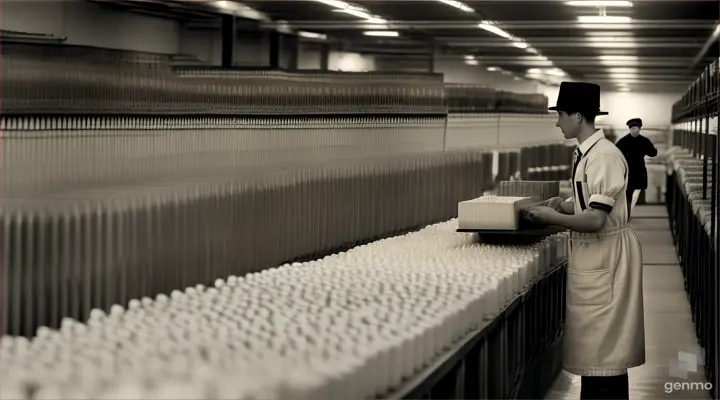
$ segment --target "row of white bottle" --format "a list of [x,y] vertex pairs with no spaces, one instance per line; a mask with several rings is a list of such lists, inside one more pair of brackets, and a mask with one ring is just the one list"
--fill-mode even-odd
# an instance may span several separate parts
[[446,109],[444,102],[444,86],[441,75],[434,75],[430,78],[418,79],[409,74],[405,79],[357,79],[357,75],[338,72],[324,73],[329,79],[304,79],[296,74],[270,77],[259,72],[240,76],[226,75],[209,79],[202,73],[185,72],[182,77],[174,75],[167,60],[158,60],[157,65],[150,68],[144,63],[117,61],[94,62],[86,57],[44,57],[40,54],[18,54],[11,48],[4,52],[2,69],[4,80],[4,108],[10,112],[71,112],[92,113],[159,112],[232,113],[272,113],[283,115],[301,112],[325,113],[332,112],[356,113],[361,112],[424,112],[443,113]]
[[246,119],[240,118],[195,118],[69,117],[65,118],[3,117],[0,122],[5,157],[0,161],[2,196],[24,196],[29,194],[62,191],[99,185],[108,186],[112,185],[127,186],[174,179],[185,179],[189,176],[216,176],[245,170],[291,164],[301,164],[306,168],[340,159],[367,158],[413,153],[424,153],[443,150],[444,120],[437,118],[369,118],[347,119],[321,118],[310,119],[302,118]]
[[198,286],[155,297],[132,300],[125,308],[117,304],[107,313],[95,309],[86,323],[65,319],[60,330],[39,329],[35,338],[3,337],[0,343],[0,377],[3,400],[80,398],[117,399],[213,399],[262,398],[301,399],[373,398],[397,388],[408,378],[422,370],[457,341],[481,328],[565,253],[564,235],[553,236],[534,246],[501,247],[474,243],[474,235],[456,234],[457,220],[428,227],[418,232],[365,245],[312,262],[291,264],[241,277],[231,276],[209,288]]
[[[121,184],[128,171],[89,163],[82,169],[92,180],[77,179],[65,185],[48,172],[46,183],[33,192],[27,185],[14,191],[0,189],[0,225],[4,262],[0,263],[4,299],[1,328],[6,333],[31,335],[39,325],[58,326],[62,317],[85,319],[92,308],[108,309],[111,305],[204,282],[212,282],[215,278],[258,271],[303,257],[331,252],[338,248],[454,217],[458,201],[472,197],[482,189],[483,156],[475,153],[434,152],[430,153],[329,160],[319,165],[320,160],[233,169],[230,165],[192,169],[186,160],[184,175],[153,177],[140,167],[135,178]],[[14,169],[8,178],[22,186],[33,180],[20,181],[15,175],[33,175],[30,163],[26,169]],[[6,195],[18,198],[1,199]]]

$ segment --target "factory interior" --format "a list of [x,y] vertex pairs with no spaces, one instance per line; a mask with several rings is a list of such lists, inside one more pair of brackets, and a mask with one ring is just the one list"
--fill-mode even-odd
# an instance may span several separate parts
[[0,9],[0,400],[122,399],[245,400],[422,399],[580,399],[581,377],[563,370],[572,233],[555,226],[521,230],[526,208],[559,197],[573,201],[575,139],[563,139],[554,107],[562,81],[599,84],[601,110],[595,125],[614,143],[629,134],[628,120],[642,118],[641,135],[649,139],[658,154],[645,157],[648,187],[635,193],[630,224],[642,246],[645,363],[629,370],[629,399],[719,399],[720,379],[720,276],[718,272],[717,141],[720,92],[720,2],[714,0],[567,1],[561,0],[3,0]]

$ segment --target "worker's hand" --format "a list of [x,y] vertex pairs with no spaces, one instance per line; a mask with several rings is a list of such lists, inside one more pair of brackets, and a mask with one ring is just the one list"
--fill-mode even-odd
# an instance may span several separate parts
[[564,201],[561,197],[554,197],[549,200],[548,201],[548,207],[549,207],[558,212],[562,212],[561,206]]
[[532,222],[543,224],[551,224],[553,216],[555,216],[558,212],[554,209],[550,207],[542,206],[537,206],[528,208],[525,214],[525,218]]

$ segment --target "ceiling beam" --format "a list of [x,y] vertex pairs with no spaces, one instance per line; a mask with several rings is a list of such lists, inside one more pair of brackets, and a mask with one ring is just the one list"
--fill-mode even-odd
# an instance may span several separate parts
[[[676,29],[711,29],[715,27],[715,22],[706,20],[640,20],[634,21],[630,24],[585,24],[572,20],[560,20],[556,21],[511,21],[501,22],[500,26],[505,30],[524,29],[569,29],[576,28],[600,30],[625,30],[634,31],[638,30],[659,29],[667,30]],[[474,22],[468,21],[464,22],[454,21],[413,21],[391,20],[387,24],[372,24],[362,20],[354,21],[307,21],[298,20],[287,22],[292,26],[304,29],[342,30],[367,29],[389,28],[394,29],[428,29],[459,30],[478,29],[479,21]],[[272,23],[268,23],[271,28]]]
[[[553,56],[551,61],[568,65],[583,65],[587,64],[599,67],[617,67],[617,65],[609,65],[613,63],[622,63],[633,64],[628,66],[634,68],[686,68],[689,60],[689,57],[649,57],[643,56],[639,57],[631,56]],[[489,61],[521,65],[525,64],[547,61],[541,57],[529,55],[525,56],[495,56],[477,55],[477,59],[483,61]],[[466,53],[457,51],[453,53],[439,54],[437,56],[442,59],[463,60]],[[705,59],[712,62],[712,57],[709,57]]]
[[591,71],[581,74],[586,78],[590,79],[611,80],[641,80],[664,81],[675,81],[673,80],[690,81],[683,75],[674,74],[658,75],[632,74],[622,74],[604,73],[601,69],[596,71]]
[[[534,38],[525,36],[524,38],[536,49],[549,48],[604,48],[617,49],[621,48],[626,49],[661,48],[699,48],[702,44],[696,39],[685,38],[680,42],[668,37],[666,41],[650,41],[642,39],[613,41],[614,40],[598,41],[587,41],[585,37],[578,40],[559,38]],[[457,47],[466,47],[470,46],[485,47],[512,47],[512,43],[506,40],[482,39],[478,39],[467,37],[438,37],[437,39],[450,46]]]
[[[697,37],[639,37],[625,36],[603,37],[589,37],[585,36],[575,37],[559,36],[555,37],[541,36],[536,37],[532,36],[524,36],[524,38],[535,38],[535,41],[551,43],[568,43],[572,45],[599,42],[632,43],[664,44],[667,43],[685,43],[689,41],[700,42],[704,42]],[[491,39],[474,37],[442,36],[438,36],[437,39],[446,41],[457,40],[468,42],[484,43],[494,41],[507,43],[507,40],[500,38],[493,38]]]
[[704,44],[702,48],[698,53],[693,59],[691,64],[689,66],[687,72],[688,74],[692,73],[693,69],[708,52],[711,46],[717,41],[720,36],[720,24],[718,24],[712,34],[708,38]]
[[[633,57],[626,59],[606,59],[599,57],[552,57],[552,62],[561,67],[579,66],[606,67],[686,67],[688,64],[688,58],[682,57]],[[545,66],[549,63],[536,57],[521,56],[517,57],[496,57],[492,56],[486,57],[485,56],[477,58],[483,62],[496,64],[519,65]]]
[[586,77],[583,79],[590,80],[595,83],[610,84],[623,84],[636,85],[651,84],[674,85],[689,85],[694,81],[690,80],[683,80],[679,79],[671,80],[661,80],[639,79],[621,79],[623,80],[614,79],[590,78]]

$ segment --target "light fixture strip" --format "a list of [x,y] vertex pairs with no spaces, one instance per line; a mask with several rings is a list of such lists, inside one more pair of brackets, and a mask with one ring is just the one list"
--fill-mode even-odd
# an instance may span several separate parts
[[493,23],[487,21],[483,21],[477,26],[480,28],[494,34],[504,38],[507,39],[512,39],[512,35],[506,32],[500,28],[498,27]]
[[372,15],[367,12],[359,10],[351,9],[338,9],[334,12],[340,12],[355,16],[359,18],[364,19],[369,23],[376,24],[383,24],[388,22],[385,19]]
[[632,17],[620,16],[578,16],[577,18],[579,23],[590,23],[609,24],[613,24],[628,23],[632,21]]
[[476,11],[471,7],[462,2],[455,0],[437,0],[437,1],[442,3],[453,7],[469,13],[473,13]]
[[313,0],[330,6],[334,8],[333,12],[340,12],[355,16],[356,17],[367,20],[367,22],[375,24],[383,24],[388,22],[385,19],[378,16],[372,14],[366,9],[343,1],[335,0]]
[[326,40],[327,36],[324,34],[313,32],[302,31],[298,31],[297,34],[301,37],[312,39]]
[[[527,42],[520,38],[514,36],[498,27],[493,21],[483,21],[477,26],[482,29],[511,41],[511,45],[518,48],[525,49],[530,53],[535,55],[543,60],[547,61],[547,58],[543,57],[538,51],[530,46]],[[565,72],[556,68],[553,73],[549,73],[548,75],[559,76],[566,76]]]
[[584,1],[566,1],[564,5],[575,7],[633,7],[633,3],[630,1],[616,1],[612,0],[598,1]]
[[338,9],[353,8],[350,4],[342,1],[336,0],[314,0],[314,1],[322,3]]
[[362,33],[366,36],[383,37],[397,37],[399,36],[399,32],[395,31],[366,31]]

